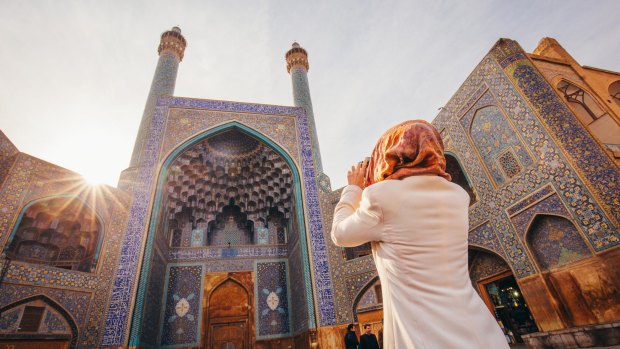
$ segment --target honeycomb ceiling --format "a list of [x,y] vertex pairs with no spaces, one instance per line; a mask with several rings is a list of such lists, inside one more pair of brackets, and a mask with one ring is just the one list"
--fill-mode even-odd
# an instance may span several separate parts
[[282,157],[262,142],[240,131],[231,130],[203,140],[180,154],[172,163],[167,174],[165,206],[169,220],[175,220],[179,223],[191,222],[194,226],[199,222],[211,222],[232,200],[251,221],[260,220],[264,222],[269,214],[269,210],[275,208],[289,218],[292,202],[292,178],[290,169]]

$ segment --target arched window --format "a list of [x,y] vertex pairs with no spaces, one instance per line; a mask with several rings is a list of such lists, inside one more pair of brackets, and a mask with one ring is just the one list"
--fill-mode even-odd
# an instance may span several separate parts
[[342,248],[342,252],[344,260],[351,260],[357,258],[363,257],[371,254],[372,252],[371,248],[371,244],[368,242],[361,245],[354,247],[346,247]]
[[62,197],[41,200],[28,205],[23,209],[17,222],[6,251],[9,256],[14,260],[50,265],[61,268],[86,272],[92,272],[95,268],[101,243],[103,225],[93,210],[80,200],[75,198]]
[[620,80],[613,82],[609,87],[609,93],[612,98],[612,99],[616,104],[620,105]]
[[15,302],[0,308],[0,335],[3,339],[7,339],[14,343],[27,338],[29,346],[40,348],[52,347],[75,348],[77,343],[77,326],[69,314],[59,305],[47,297],[42,295],[38,295]]
[[445,155],[446,161],[446,171],[452,176],[452,181],[460,186],[469,194],[470,198],[470,206],[474,204],[477,200],[476,195],[460,165],[459,161],[455,157],[450,154],[446,153]]
[[558,267],[589,257],[591,253],[583,239],[574,224],[566,218],[552,215],[538,215],[532,222],[527,234],[527,242],[541,270],[547,270]]
[[500,185],[519,174],[526,167],[532,164],[533,160],[511,125],[497,106],[488,106],[478,110],[474,116],[470,130],[471,137],[474,144],[481,156],[483,161],[496,184]]
[[557,85],[558,90],[578,117],[585,125],[589,125],[606,114],[606,113],[598,104],[588,92],[574,84],[566,80],[561,80]]

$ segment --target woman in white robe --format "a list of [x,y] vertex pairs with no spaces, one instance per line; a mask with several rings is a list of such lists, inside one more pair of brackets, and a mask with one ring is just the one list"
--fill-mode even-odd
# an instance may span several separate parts
[[343,189],[341,198],[335,209],[331,238],[337,246],[351,247],[371,242],[374,261],[381,281],[384,317],[383,349],[509,349],[508,344],[497,322],[472,286],[468,271],[468,216],[469,196],[459,185],[450,182],[450,175],[445,172],[445,160],[441,138],[433,126],[420,119],[400,124],[387,131],[378,142],[370,160],[351,168],[348,175],[349,185]]

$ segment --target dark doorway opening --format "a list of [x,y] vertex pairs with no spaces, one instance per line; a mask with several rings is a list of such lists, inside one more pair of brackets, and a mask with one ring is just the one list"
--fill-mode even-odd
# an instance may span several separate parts
[[487,305],[492,309],[495,316],[498,321],[503,328],[510,341],[514,343],[523,343],[522,336],[526,334],[539,331],[518,285],[516,280],[510,271],[486,280],[479,281],[479,288]]

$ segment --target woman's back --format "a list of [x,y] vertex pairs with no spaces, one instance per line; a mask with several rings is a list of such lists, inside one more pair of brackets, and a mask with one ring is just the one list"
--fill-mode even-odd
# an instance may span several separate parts
[[388,180],[377,183],[363,191],[357,186],[347,186],[335,210],[332,237],[336,244],[349,246],[368,241],[372,241],[373,255],[382,286],[384,318],[384,348],[431,349],[459,348],[466,349],[495,349],[508,348],[506,341],[494,318],[473,288],[468,273],[467,244],[469,195],[457,185],[437,176],[412,176],[399,180]]
[[375,257],[381,259],[387,272],[397,275],[405,274],[411,277],[406,280],[413,284],[420,282],[443,287],[447,289],[462,288],[469,282],[467,263],[467,251],[468,213],[469,196],[463,189],[439,176],[414,176],[399,180],[391,180],[378,183],[366,189],[381,209],[383,218],[383,232],[381,240],[374,243],[381,246],[381,254]]
[[343,191],[341,198],[335,209],[332,227],[332,239],[336,245],[347,247],[372,242],[373,256],[381,282],[384,314],[384,349],[508,349],[507,343],[496,321],[473,288],[468,273],[468,209],[469,197],[465,191],[451,181],[446,169],[443,145],[439,132],[427,122],[420,120],[403,122],[390,129],[380,138],[369,160],[352,167],[347,176],[349,184]]

